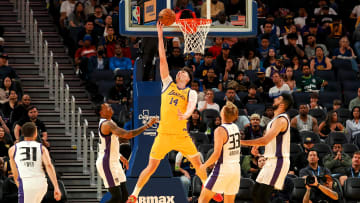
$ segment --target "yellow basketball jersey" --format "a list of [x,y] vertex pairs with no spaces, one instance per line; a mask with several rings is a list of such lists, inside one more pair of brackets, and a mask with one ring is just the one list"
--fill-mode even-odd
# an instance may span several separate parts
[[166,90],[162,92],[161,99],[161,107],[159,128],[157,130],[158,133],[175,134],[188,134],[187,124],[187,120],[179,120],[178,115],[178,110],[185,114],[187,107],[190,88],[179,89],[174,82],[171,82]]

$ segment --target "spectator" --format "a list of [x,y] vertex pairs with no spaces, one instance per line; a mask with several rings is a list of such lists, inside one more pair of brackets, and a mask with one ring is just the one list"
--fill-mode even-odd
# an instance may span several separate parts
[[217,25],[224,26],[232,26],[232,24],[227,20],[227,16],[225,12],[226,11],[220,11],[217,16],[216,18],[218,19],[212,23],[212,26],[219,26]]
[[[31,102],[31,98],[28,94],[24,94],[22,97],[21,102],[20,102],[16,105],[12,114],[10,123],[13,124],[18,121],[24,119],[27,115],[27,108],[30,106]],[[10,125],[11,127],[13,126],[11,125]]]
[[190,56],[186,62],[185,61],[185,66],[187,66],[191,68],[193,73],[195,74],[196,70],[198,70],[201,64],[202,65],[204,63],[203,56],[201,53],[195,53],[193,57],[191,59]]
[[294,75],[294,71],[292,67],[290,66],[286,68],[286,71],[283,77],[284,82],[288,85],[292,93],[295,89],[296,91],[296,83]]
[[36,139],[36,141],[41,142],[44,146],[48,148],[50,147],[50,143],[47,140],[48,136],[46,127],[44,123],[39,119],[38,118],[38,112],[37,107],[33,106],[29,106],[27,109],[27,117],[20,120],[15,126],[14,131],[15,139],[16,139],[15,143],[19,142],[20,140],[20,132],[22,125],[26,123],[27,122],[33,122],[37,127],[38,136]]
[[[97,5],[97,0],[88,0],[90,1],[86,1],[85,6],[85,13],[88,17],[89,16],[91,15],[94,14],[96,5]],[[102,9],[102,13],[105,15],[107,15],[107,12],[103,5],[100,5],[101,9]]]
[[[0,37],[0,51],[1,53],[4,52],[5,41],[3,37]],[[1,35],[0,34],[0,36],[1,36]]]
[[308,104],[309,109],[321,109],[326,111],[322,105],[318,104],[319,96],[320,95],[316,92],[312,92],[314,93],[311,93],[310,98],[310,104]]
[[358,87],[357,94],[358,96],[351,100],[349,104],[349,108],[350,112],[355,106],[360,106],[360,87]]
[[88,71],[87,69],[88,63],[88,59],[93,56],[96,56],[96,47],[93,45],[91,45],[92,39],[93,38],[89,35],[85,35],[83,39],[84,43],[84,45],[80,48],[78,48],[75,54],[76,74],[76,75],[80,75],[81,78],[85,80],[87,79],[86,76]]
[[225,8],[226,14],[227,16],[236,15],[244,15],[246,14],[245,11],[246,10],[245,1],[237,0],[231,0],[227,3],[225,4]]
[[265,76],[270,78],[272,77],[274,73],[285,74],[286,70],[285,66],[284,65],[284,61],[283,57],[277,57],[275,62],[275,66],[271,66],[267,67],[265,72]]
[[7,102],[8,102],[9,98],[10,90],[14,89],[10,77],[5,77],[2,81],[1,87],[0,90],[0,103],[3,104]]
[[222,51],[222,47],[223,41],[224,39],[221,37],[215,37],[214,40],[215,44],[208,49],[208,53],[209,52],[213,55],[214,59],[220,55]]
[[258,175],[261,169],[262,169],[266,162],[266,158],[263,156],[259,156],[257,159],[257,168],[259,168],[255,171],[254,169],[254,172],[251,173],[251,179],[255,181],[256,181]]
[[336,11],[332,8],[329,8],[326,0],[320,0],[318,3],[319,7],[317,8],[315,8],[314,13],[316,15],[320,15],[324,14],[322,12],[322,8],[324,7],[328,7],[329,9],[329,14],[332,15],[337,15]]
[[220,78],[222,78],[222,75],[224,75],[227,59],[230,57],[230,48],[229,44],[225,43],[223,43],[222,46],[222,54],[217,57],[216,60],[216,67],[215,72],[216,70],[216,75]]
[[250,85],[250,81],[249,77],[245,76],[244,72],[240,71],[238,71],[236,78],[236,80],[235,78],[237,84],[235,90],[236,88],[236,92],[247,92]]
[[327,81],[321,79],[311,74],[311,72],[310,68],[308,64],[304,64],[302,67],[302,71],[303,75],[296,81],[297,91],[306,92],[319,92],[321,87],[323,87],[327,85],[328,84]]
[[276,54],[276,50],[274,48],[270,48],[268,54],[264,60],[263,58],[263,63],[261,69],[265,69],[271,66],[275,66],[276,64],[276,58],[277,60]]
[[18,76],[13,68],[8,65],[8,54],[6,53],[0,53],[0,78],[10,77],[13,80],[18,78]]
[[332,110],[335,111],[336,111],[341,108],[342,105],[341,100],[337,99],[336,98],[333,102],[333,106]]
[[295,56],[299,56],[297,57],[302,58],[306,55],[305,54],[302,46],[297,44],[298,36],[296,33],[291,33],[287,35],[288,45],[286,45],[280,50],[282,51],[281,53],[284,58],[288,60]]
[[86,19],[86,16],[84,12],[84,6],[81,2],[77,2],[75,5],[75,9],[74,10],[68,17],[69,23],[68,28],[70,32],[70,35],[73,40],[73,42],[77,43],[79,40],[77,37],[82,28],[84,27]]
[[326,202],[331,203],[340,202],[340,197],[341,191],[334,181],[330,175],[326,175],[323,177],[314,176],[315,180],[314,184],[306,183],[306,192],[303,199],[303,203],[316,202]]
[[314,139],[312,136],[308,135],[307,136],[303,138],[303,145],[302,143],[303,149],[305,151],[298,152],[291,160],[290,173],[293,174],[299,175],[300,170],[304,168],[309,165],[308,159],[308,155],[314,146]]
[[132,70],[132,63],[130,59],[126,57],[123,56],[123,52],[121,47],[120,44],[115,44],[115,56],[110,58],[109,60],[109,64],[110,70],[114,70],[118,69],[123,70]]
[[[272,14],[268,14],[266,17],[264,25],[260,25],[260,29],[261,33],[269,33],[273,34],[277,37],[280,37],[281,31],[280,27],[275,24],[274,25],[275,19],[275,18]],[[265,27],[267,23],[270,23],[271,25],[271,29],[269,32],[269,27],[267,28],[268,30],[266,30],[266,27]]]
[[290,24],[289,26],[289,30],[288,31],[283,37],[283,43],[285,46],[289,44],[288,37],[288,36],[290,33],[293,38],[295,33],[296,37],[297,35],[296,41],[296,45],[301,45],[299,46],[303,47],[303,40],[301,35],[300,32],[298,34],[296,26],[294,24]]
[[196,91],[197,93],[197,102],[202,101],[206,100],[205,99],[205,93],[201,91],[200,90],[200,82],[196,80],[193,80],[191,83],[191,89]]
[[[210,13],[211,18],[215,19],[219,13],[220,12],[225,10],[224,5],[224,3],[218,0],[211,0]],[[202,18],[206,18],[207,16],[207,2],[204,2],[201,7],[201,16]]]
[[74,10],[76,2],[76,0],[66,0],[61,3],[60,14],[60,21],[59,21],[61,28],[65,28],[67,23],[67,19]]
[[344,174],[346,169],[347,168],[351,166],[351,157],[345,153],[343,152],[343,148],[341,143],[334,143],[332,147],[332,153],[327,154],[323,159],[323,161],[324,167],[328,168],[331,172],[333,174]]
[[280,45],[278,37],[275,33],[271,32],[273,31],[273,23],[268,21],[264,23],[264,30],[263,34],[259,34],[258,37],[258,44],[260,45],[263,38],[263,37],[267,35],[267,37],[269,40],[269,46],[275,48],[276,50],[280,48]]
[[347,168],[340,178],[339,179],[341,186],[344,186],[344,184],[348,177],[356,178],[360,178],[360,151],[357,151],[353,154],[351,166]]
[[273,83],[276,85],[270,89],[269,92],[269,98],[273,99],[279,96],[283,93],[289,93],[290,91],[290,90],[289,86],[285,83],[284,82],[280,76],[279,73],[275,72],[272,76]]
[[[189,197],[188,196],[189,190],[193,179],[196,174],[195,168],[192,165],[188,158],[183,156],[181,152],[178,152],[176,156],[175,163],[175,171],[178,171],[182,173],[183,174],[180,178],[180,182],[181,181],[184,188],[185,193],[186,197],[188,197],[188,201],[191,201],[192,197]],[[201,160],[203,163],[203,156],[200,155]]]
[[90,35],[91,37],[91,44],[97,46],[99,43],[98,36],[94,30],[94,23],[92,21],[88,20],[87,20],[83,29],[78,33],[77,40],[77,45],[81,47],[82,46],[83,46],[85,42],[84,43],[84,38],[86,35]]
[[113,20],[111,15],[109,15],[105,17],[105,26],[103,35],[105,38],[108,34],[108,28],[111,27],[113,28]]
[[308,14],[305,8],[299,8],[298,13],[298,17],[294,18],[294,24],[295,24],[297,28],[302,29],[305,25]]
[[326,56],[325,57],[324,52],[322,48],[323,47],[317,47],[315,48],[316,56],[313,60],[312,58],[310,65],[311,73],[314,74],[317,69],[317,71],[326,70],[331,70],[332,68],[331,60]]
[[293,69],[294,71],[295,69],[295,71],[300,69],[301,65],[302,66],[300,61],[298,57],[296,56],[294,56],[291,60],[290,64]]
[[204,62],[199,65],[196,69],[194,73],[194,77],[200,79],[201,82],[207,75],[207,71],[208,73],[209,69],[215,69],[215,64],[213,62],[213,56],[211,52],[209,51],[208,50],[205,54],[204,58]]
[[89,16],[88,20],[93,22],[94,24],[94,32],[95,32],[97,36],[103,36],[105,27],[105,20],[106,16],[103,14],[101,6],[97,5],[94,8],[94,12],[93,14]]
[[187,9],[193,11],[191,12],[195,12],[195,10],[194,10],[192,2],[191,2],[188,0],[179,0],[175,2],[177,3],[176,4],[174,10],[176,13],[184,9]]
[[259,70],[260,68],[260,59],[256,56],[255,55],[255,51],[253,50],[247,50],[242,58],[240,58],[238,67],[238,71],[255,70]]
[[353,143],[357,138],[357,136],[360,136],[360,121],[359,123],[360,117],[360,106],[356,106],[352,108],[352,118],[347,120],[346,123],[346,132],[347,140],[351,142],[349,143]]
[[321,47],[324,56],[328,56],[329,53],[325,45],[317,43],[316,38],[316,36],[312,34],[309,34],[307,37],[307,45],[305,47],[305,54],[308,60],[310,60],[315,59],[317,55],[316,54],[316,48]]
[[359,72],[357,64],[356,60],[355,62],[356,56],[353,50],[350,46],[350,44],[349,39],[345,36],[344,36],[340,39],[339,43],[339,47],[335,49],[333,55],[333,59],[339,59],[350,60],[352,65],[352,69],[357,73]]
[[208,136],[210,143],[214,143],[214,133],[215,129],[221,125],[221,118],[220,116],[216,116],[214,120],[213,119],[213,123],[212,121],[209,126],[210,130],[210,134],[209,134],[206,132],[205,134]]
[[256,89],[257,89],[256,85],[252,84],[251,84],[248,89],[248,95],[245,96],[242,100],[243,105],[246,106],[246,104],[257,104],[261,103],[262,100],[261,99],[256,93]]
[[188,132],[189,131],[191,133],[199,133],[197,132],[204,133],[207,129],[206,123],[202,122],[202,119],[200,115],[200,111],[196,109],[195,109],[191,116],[190,116],[188,124],[189,124]]
[[360,4],[359,4],[355,6],[354,7],[350,15],[351,20],[352,19],[356,19],[360,17]]
[[173,47],[172,50],[171,54],[167,59],[169,70],[179,69],[185,66],[184,58],[182,54],[181,53],[181,49],[178,47]]
[[[9,149],[13,144],[11,136],[7,133],[5,133],[5,131],[3,127],[0,127],[0,157],[4,157],[8,156],[8,151]],[[2,165],[0,172],[0,178],[1,180],[3,167]],[[5,161],[1,160],[3,164],[3,162]]]
[[106,56],[109,58],[115,56],[115,46],[117,42],[117,36],[114,35],[115,32],[113,27],[112,26],[108,26],[106,31],[107,33],[107,34],[104,39],[105,39],[106,52]]
[[274,84],[272,80],[270,78],[266,77],[265,76],[265,72],[261,71],[258,71],[256,75],[257,77],[254,83],[257,87],[258,88],[257,91],[263,94],[263,96],[269,92],[270,88],[274,86]]
[[300,104],[299,109],[299,115],[295,116],[291,121],[291,127],[295,128],[300,132],[307,131],[311,131],[317,134],[319,134],[319,130],[318,126],[317,121],[315,118],[310,115],[308,115],[309,109],[307,105],[305,104]]
[[3,119],[7,126],[11,128],[14,127],[11,125],[10,118],[18,102],[18,96],[15,90],[11,90],[10,93],[9,97],[9,101],[5,103],[1,106],[1,108],[3,115]]
[[203,80],[203,89],[204,91],[208,89],[214,89],[214,91],[222,91],[222,85],[219,80],[215,73],[214,69],[210,68],[207,73],[207,77]]
[[226,103],[226,101],[229,101],[236,105],[238,109],[244,109],[243,105],[242,105],[241,101],[236,99],[236,93],[235,89],[231,88],[227,88],[226,90],[224,99],[223,99],[220,104],[219,102],[220,110]]
[[224,74],[222,79],[225,84],[226,88],[227,86],[227,84],[231,81],[235,80],[236,79],[237,69],[236,64],[235,66],[234,60],[233,58],[229,58],[226,60],[226,64]]
[[299,173],[299,176],[303,178],[307,178],[305,177],[310,176],[322,177],[325,175],[330,175],[331,173],[329,169],[325,167],[320,166],[319,163],[319,158],[318,154],[316,150],[310,149],[308,152],[307,160],[309,164],[308,165],[307,167],[301,169]]
[[88,76],[90,76],[92,72],[104,70],[109,70],[109,61],[107,57],[105,55],[104,47],[102,46],[98,46],[97,49],[97,55],[95,56],[90,57],[89,61],[88,62]]
[[335,17],[332,23],[329,23],[328,32],[328,38],[334,40],[336,42],[343,36],[347,33],[341,19],[337,17]]
[[127,105],[130,98],[130,92],[126,86],[124,84],[124,77],[120,75],[116,75],[115,78],[115,85],[112,87],[110,89],[108,93],[107,99],[107,103],[112,104],[120,104]]
[[261,36],[259,44],[259,48],[258,46],[257,51],[260,56],[260,60],[262,61],[266,60],[265,59],[269,54],[270,49],[275,49],[274,47],[270,46],[270,38],[269,34],[264,34],[266,35]]
[[220,112],[220,108],[218,104],[214,103],[214,91],[211,89],[207,89],[205,92],[205,100],[203,101],[198,102],[198,110],[201,112],[207,109],[213,109],[219,112]]
[[245,128],[245,126],[249,124],[250,122],[247,116],[245,115],[239,115],[237,119],[233,122],[238,126],[241,136],[243,136]]
[[321,139],[326,139],[330,133],[331,132],[340,131],[344,131],[344,126],[339,122],[338,121],[338,115],[336,111],[329,111],[327,115],[326,120],[320,123],[319,128],[319,134]]
[[256,113],[255,113],[250,116],[250,124],[245,125],[244,128],[244,134],[242,137],[242,139],[246,140],[250,140],[259,138],[263,136],[264,128],[260,126],[260,115]]
[[257,148],[258,147],[253,147],[252,146],[250,155],[245,155],[245,156],[241,165],[241,170],[243,171],[242,176],[245,177],[252,177],[253,172],[258,174],[260,170],[258,166],[258,159],[260,156],[260,154]]
[[261,118],[260,122],[260,126],[263,128],[265,128],[269,122],[270,122],[274,115],[274,110],[272,106],[273,105],[267,105],[265,108],[265,110]]

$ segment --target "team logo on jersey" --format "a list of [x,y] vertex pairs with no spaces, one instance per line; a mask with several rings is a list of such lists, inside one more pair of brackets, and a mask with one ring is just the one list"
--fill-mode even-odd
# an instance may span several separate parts
[[168,94],[168,95],[172,95],[177,96],[184,100],[185,100],[185,96],[173,90],[171,90]]
[[[150,110],[148,109],[143,109],[141,114],[138,115],[138,119],[142,121],[141,122],[144,126],[150,119],[155,118],[160,119],[160,116],[158,115],[150,115]],[[156,136],[156,130],[158,127],[158,123],[156,123],[151,126],[151,127],[146,130],[145,129],[144,135]]]

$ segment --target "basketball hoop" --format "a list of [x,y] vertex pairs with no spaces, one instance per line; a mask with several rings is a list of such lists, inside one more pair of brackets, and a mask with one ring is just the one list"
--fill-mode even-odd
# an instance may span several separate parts
[[177,25],[179,26],[184,36],[185,42],[184,53],[192,53],[190,52],[199,53],[204,53],[205,43],[206,38],[210,28],[212,21],[211,19],[191,18],[189,19],[180,19],[176,20]]

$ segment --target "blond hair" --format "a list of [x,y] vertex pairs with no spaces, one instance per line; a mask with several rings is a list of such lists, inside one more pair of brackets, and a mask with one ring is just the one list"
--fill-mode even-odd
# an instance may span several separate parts
[[236,120],[238,116],[238,110],[237,106],[232,103],[233,102],[227,101],[225,106],[223,108],[224,116],[224,120],[228,122],[232,122]]

